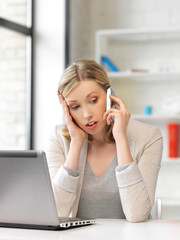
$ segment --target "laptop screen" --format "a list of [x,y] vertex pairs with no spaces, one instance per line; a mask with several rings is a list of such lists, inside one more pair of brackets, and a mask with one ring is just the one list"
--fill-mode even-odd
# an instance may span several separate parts
[[58,219],[56,207],[53,193],[45,154],[43,151],[36,151],[30,150],[28,151],[0,151],[0,219],[0,223],[10,223],[46,225],[58,225]]

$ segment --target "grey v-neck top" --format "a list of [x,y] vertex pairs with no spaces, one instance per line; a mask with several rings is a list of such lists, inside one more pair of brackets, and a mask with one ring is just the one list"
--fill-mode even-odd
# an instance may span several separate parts
[[115,170],[118,165],[117,161],[117,157],[116,155],[104,173],[99,177],[95,176],[87,160],[84,176],[83,184],[80,198],[78,211],[77,213],[77,217],[86,218],[84,217],[95,218],[125,218],[122,208],[119,192],[118,186],[116,178],[116,174]]

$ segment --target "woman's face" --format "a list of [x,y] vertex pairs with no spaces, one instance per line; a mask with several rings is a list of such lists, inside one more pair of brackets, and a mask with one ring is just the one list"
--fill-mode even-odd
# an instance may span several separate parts
[[107,128],[106,122],[107,121],[103,120],[103,115],[106,110],[106,93],[103,88],[94,81],[92,80],[86,80],[84,81],[80,81],[80,83],[67,95],[65,99],[69,107],[70,113],[72,117],[76,122],[79,126],[82,129],[86,132],[91,135],[94,135],[99,134],[105,132],[106,126]]

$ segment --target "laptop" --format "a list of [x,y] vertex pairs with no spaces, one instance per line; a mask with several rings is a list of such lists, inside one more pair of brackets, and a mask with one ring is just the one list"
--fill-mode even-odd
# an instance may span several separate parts
[[46,156],[43,151],[25,150],[12,151],[0,151],[0,227],[7,227],[39,229],[55,230],[60,229],[66,229],[66,228],[92,224],[95,223],[95,219],[62,218],[59,219],[58,215],[51,183],[47,162]]

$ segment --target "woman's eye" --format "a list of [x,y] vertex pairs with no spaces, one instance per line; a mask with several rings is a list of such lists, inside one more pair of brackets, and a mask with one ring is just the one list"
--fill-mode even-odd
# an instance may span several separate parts
[[78,105],[71,107],[71,109],[76,110],[78,109],[79,105]]
[[96,103],[97,102],[97,98],[92,100],[91,99],[91,103]]

